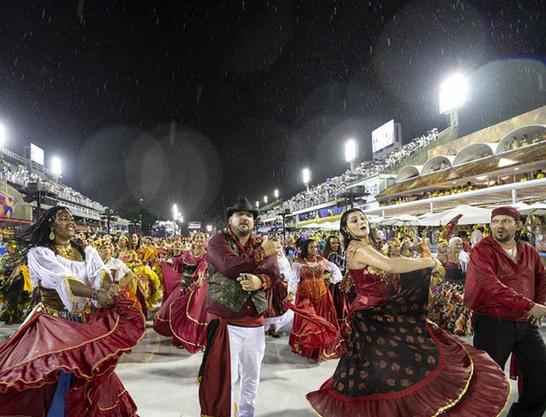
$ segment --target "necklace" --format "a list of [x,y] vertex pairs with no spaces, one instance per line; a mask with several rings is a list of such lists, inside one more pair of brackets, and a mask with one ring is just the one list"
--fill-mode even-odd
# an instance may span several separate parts
[[193,254],[191,255],[197,258],[201,256],[205,253],[205,252],[204,248],[203,250],[199,251],[192,250],[191,254]]
[[313,280],[315,277],[315,272],[319,270],[321,267],[320,263],[317,262],[317,259],[315,255],[313,262],[318,264],[314,266],[309,265],[307,259],[304,259],[305,264],[307,268],[308,268],[312,275]]
[[517,256],[517,246],[511,249],[503,248],[506,253],[513,259],[515,259]]
[[75,260],[74,253],[71,245],[70,244],[68,245],[54,245],[54,246],[56,253],[65,258],[71,260]]

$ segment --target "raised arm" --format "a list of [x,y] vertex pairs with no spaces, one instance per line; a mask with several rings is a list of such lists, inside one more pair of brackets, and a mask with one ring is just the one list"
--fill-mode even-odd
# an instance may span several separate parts
[[366,245],[357,249],[355,254],[351,261],[350,267],[353,269],[358,269],[369,265],[377,268],[389,273],[404,273],[426,268],[432,268],[436,266],[436,261],[432,258],[422,258],[416,259],[400,257],[394,258],[390,258],[385,256],[370,246]]

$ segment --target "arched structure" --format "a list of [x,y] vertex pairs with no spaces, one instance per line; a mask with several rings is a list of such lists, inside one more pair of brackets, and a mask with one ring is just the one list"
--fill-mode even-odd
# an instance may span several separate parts
[[422,165],[407,165],[400,169],[398,173],[396,178],[395,183],[398,183],[406,180],[411,178],[418,177],[421,173],[421,171],[423,167]]
[[453,161],[453,166],[457,166],[469,162],[494,155],[498,144],[488,143],[474,143],[465,147],[458,152]]
[[426,161],[422,168],[421,175],[425,175],[439,170],[451,168],[454,157],[451,157],[442,155],[438,155],[433,157]]
[[538,133],[542,133],[546,132],[546,125],[536,124],[538,125],[532,125],[524,126],[520,128],[514,130],[509,133],[500,141],[496,150],[497,154],[511,150],[511,144],[516,137],[518,139],[527,136],[531,139]]

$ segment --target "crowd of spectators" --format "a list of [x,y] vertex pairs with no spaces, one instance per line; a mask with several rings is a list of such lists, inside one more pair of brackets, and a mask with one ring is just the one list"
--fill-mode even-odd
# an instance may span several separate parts
[[510,150],[514,150],[522,147],[531,145],[546,141],[546,129],[545,131],[537,133],[529,137],[529,135],[525,134],[519,137],[513,136],[511,140],[507,141],[505,148],[506,151]]
[[30,172],[27,168],[22,165],[16,165],[3,161],[0,167],[0,178],[23,187],[27,187],[32,183],[39,181],[44,190],[56,195],[59,199],[76,204],[83,211],[91,213],[94,211],[101,213],[105,210],[105,207],[99,203],[88,198],[72,188],[60,183],[49,180],[46,178]]
[[270,217],[279,215],[288,209],[292,212],[334,200],[347,191],[348,186],[372,176],[390,171],[399,163],[430,144],[438,138],[438,129],[433,129],[425,134],[398,148],[389,153],[382,159],[367,161],[362,162],[351,170],[349,169],[341,175],[328,179],[324,182],[316,186],[311,187],[308,192],[302,191],[266,213],[266,217]]

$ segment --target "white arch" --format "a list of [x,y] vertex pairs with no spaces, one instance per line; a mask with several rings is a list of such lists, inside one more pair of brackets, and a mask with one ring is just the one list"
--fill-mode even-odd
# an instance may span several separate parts
[[396,178],[395,183],[398,183],[406,180],[412,178],[419,176],[423,167],[422,165],[407,165],[400,169],[398,173]]
[[[425,175],[438,170],[443,169],[451,168],[454,158],[453,156],[438,155],[431,158],[425,162],[421,171],[421,175]],[[441,167],[444,166],[444,168]]]
[[455,157],[453,162],[453,166],[461,165],[467,162],[494,155],[498,144],[488,143],[483,143],[479,142],[468,145],[459,151]]
[[506,147],[511,143],[514,137],[519,138],[524,135],[528,135],[530,139],[537,133],[543,133],[546,129],[546,125],[538,124],[534,124],[521,127],[514,130],[509,133],[500,141],[496,150],[496,154],[498,154],[512,149]]

